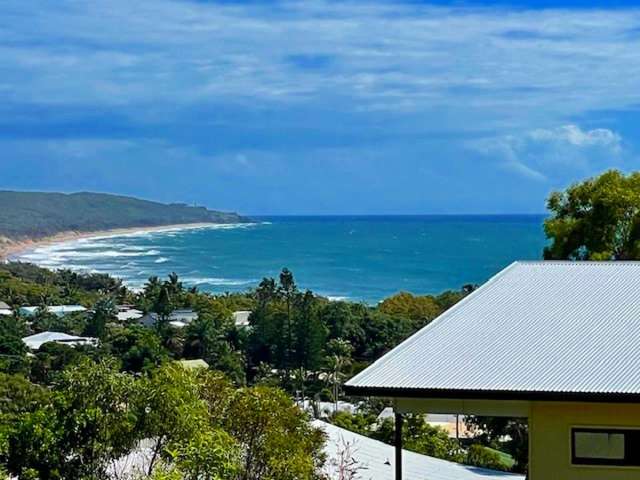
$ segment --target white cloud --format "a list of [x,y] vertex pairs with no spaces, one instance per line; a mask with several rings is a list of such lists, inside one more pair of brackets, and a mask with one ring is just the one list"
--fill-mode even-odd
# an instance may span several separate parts
[[600,128],[586,131],[575,125],[565,125],[554,129],[537,129],[529,133],[529,136],[532,141],[545,142],[568,143],[575,146],[582,147],[603,147],[609,149],[613,152],[619,152],[621,149],[621,136],[612,130]]
[[548,129],[535,129],[524,133],[485,138],[468,142],[466,146],[487,157],[496,159],[505,168],[527,178],[539,181],[544,181],[556,179],[566,174],[570,179],[596,171],[600,168],[607,168],[620,162],[622,152],[622,138],[617,132],[603,128],[584,130],[578,125],[570,124]]

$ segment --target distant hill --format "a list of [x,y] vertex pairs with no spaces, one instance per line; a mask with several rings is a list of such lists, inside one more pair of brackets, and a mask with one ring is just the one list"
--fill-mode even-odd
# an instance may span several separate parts
[[207,222],[218,223],[241,223],[249,220],[236,214],[209,210],[203,207],[194,207],[183,204],[164,204],[130,197],[97,193],[75,193],[69,194],[53,193],[0,191],[0,236],[12,239],[37,239],[68,231],[87,232],[120,228],[156,226]]

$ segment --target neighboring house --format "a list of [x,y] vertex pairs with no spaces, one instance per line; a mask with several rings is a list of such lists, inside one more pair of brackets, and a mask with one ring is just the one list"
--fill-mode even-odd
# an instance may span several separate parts
[[[59,317],[62,317],[70,313],[83,312],[87,311],[87,309],[80,305],[59,305],[55,306],[48,306],[47,311]],[[37,306],[28,306],[26,307],[20,307],[19,312],[23,315],[29,317],[33,316],[37,311],[39,307]]]
[[[529,480],[627,480],[640,478],[640,291],[640,262],[516,262],[353,378],[344,387],[349,395],[386,397],[394,401],[397,427],[404,413],[451,413],[529,418]],[[410,478],[405,462],[405,470],[396,470],[396,478]],[[401,442],[398,438],[395,455],[401,457]]]
[[249,322],[249,318],[252,312],[250,311],[234,311],[233,314],[234,323],[236,327],[248,327],[250,326]]
[[189,360],[180,360],[176,362],[186,369],[190,370],[197,369],[209,369],[209,364],[205,360],[201,359],[193,359]]
[[[169,316],[169,323],[176,328],[183,328],[198,318],[198,313],[190,309],[180,309],[172,312]],[[158,316],[155,312],[150,312],[139,318],[139,322],[146,327],[153,327],[157,322]]]
[[[323,468],[323,472],[329,480],[340,480],[348,478],[356,478],[364,480],[388,480],[393,478],[395,457],[394,452],[394,447],[384,443],[319,420],[314,420],[312,425],[324,431],[327,437],[324,452],[327,458]],[[404,479],[412,480],[524,480],[524,476],[464,465],[431,457],[413,452],[403,451],[403,461],[405,473]],[[349,466],[354,476],[347,475],[344,466]]]
[[32,350],[37,350],[45,343],[51,342],[73,346],[80,345],[97,345],[97,339],[90,337],[82,337],[70,335],[59,332],[49,332],[47,331],[22,338],[23,341],[28,348]]
[[117,319],[122,322],[140,319],[144,315],[143,312],[137,309],[130,305],[118,305],[117,308],[118,312],[117,315]]
[[13,315],[13,312],[11,308],[7,303],[0,301],[0,315],[6,315],[8,316]]

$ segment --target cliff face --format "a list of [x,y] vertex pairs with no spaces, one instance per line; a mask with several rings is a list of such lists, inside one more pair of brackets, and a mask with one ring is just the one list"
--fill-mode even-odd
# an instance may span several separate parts
[[250,220],[235,213],[215,211],[202,207],[195,207],[184,204],[165,204],[129,197],[97,193],[75,193],[71,194],[53,193],[0,191],[0,235],[9,239],[42,238],[69,231],[84,232],[135,227],[146,227],[178,224],[201,223],[244,223]]

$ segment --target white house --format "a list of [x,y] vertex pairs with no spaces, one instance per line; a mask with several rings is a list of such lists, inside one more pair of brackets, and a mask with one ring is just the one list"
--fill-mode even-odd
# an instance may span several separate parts
[[[344,390],[351,395],[387,397],[393,401],[397,426],[401,426],[403,413],[453,413],[527,418],[529,425],[529,480],[640,480],[640,262],[515,262],[428,325],[347,382]],[[396,479],[408,478],[402,468],[406,463],[397,461]],[[397,436],[396,456],[402,458],[401,438]]]
[[118,305],[117,308],[118,312],[117,315],[117,319],[122,322],[140,319],[144,315],[143,312],[137,309],[130,305]]
[[249,318],[252,312],[250,311],[234,311],[233,314],[234,323],[236,327],[248,327],[250,326],[249,322]]
[[32,350],[37,350],[45,343],[51,342],[73,346],[80,345],[97,345],[97,339],[90,337],[82,337],[70,335],[59,332],[48,332],[48,331],[32,335],[22,338],[23,341],[28,348]]
[[13,312],[11,308],[7,303],[0,301],[0,315],[4,315],[9,316],[13,314]]
[[[87,309],[80,305],[58,305],[56,306],[50,306],[46,307],[47,311],[59,317],[61,317],[71,313],[82,312],[88,311]],[[25,307],[20,307],[19,312],[23,315],[29,317],[33,316],[37,311],[39,307],[37,306],[27,306]]]
[[[173,311],[169,316],[169,323],[176,328],[183,328],[198,318],[198,313],[190,309],[179,309]],[[146,327],[152,327],[156,325],[158,316],[155,312],[150,312],[139,318],[139,322]]]
[[[395,458],[394,447],[381,442],[322,421],[316,420],[312,425],[324,431],[327,437],[324,450],[327,459],[323,469],[325,474],[331,480],[341,480],[345,478],[357,478],[363,480],[388,480],[393,478]],[[403,457],[405,472],[404,479],[411,480],[524,480],[524,476],[464,465],[404,450]],[[340,466],[347,462],[351,463],[357,477],[349,477],[345,475],[340,476]]]

